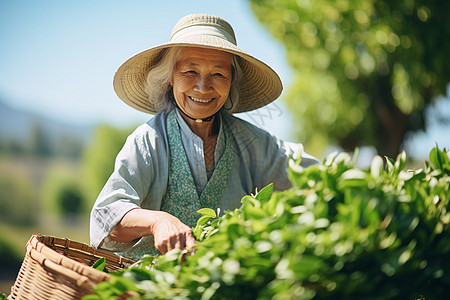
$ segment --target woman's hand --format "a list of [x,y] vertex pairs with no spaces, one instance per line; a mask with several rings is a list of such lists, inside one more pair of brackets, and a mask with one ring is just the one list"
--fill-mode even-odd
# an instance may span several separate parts
[[163,254],[171,250],[176,248],[181,249],[195,245],[195,239],[193,236],[191,228],[184,224],[177,218],[165,212],[161,212],[158,217],[153,224],[152,229],[154,240],[155,248]]
[[175,248],[183,249],[194,245],[195,243],[191,228],[184,224],[177,218],[165,212],[143,209],[133,209],[126,213],[120,222],[110,231],[110,239],[120,242],[127,243],[145,236],[154,235],[154,240],[155,248],[163,254]]

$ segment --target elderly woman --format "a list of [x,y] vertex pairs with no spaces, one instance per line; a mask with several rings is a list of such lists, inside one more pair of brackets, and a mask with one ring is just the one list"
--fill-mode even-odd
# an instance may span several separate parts
[[204,207],[225,210],[231,210],[239,207],[241,198],[273,182],[276,190],[288,189],[291,185],[286,171],[289,158],[297,153],[302,153],[302,165],[315,163],[316,159],[302,152],[302,145],[283,142],[265,131],[235,117],[231,113],[244,112],[259,108],[275,100],[282,92],[282,84],[277,74],[267,65],[238,48],[232,27],[223,19],[210,15],[197,14],[184,17],[175,25],[169,42],[142,52],[125,62],[118,70],[114,79],[114,88],[120,98],[135,109],[156,115],[129,136],[123,148],[116,158],[115,169],[96,201],[91,214],[91,245],[107,249],[136,260],[146,254],[164,253],[172,249],[192,246],[195,242],[191,230],[200,216],[196,211]]

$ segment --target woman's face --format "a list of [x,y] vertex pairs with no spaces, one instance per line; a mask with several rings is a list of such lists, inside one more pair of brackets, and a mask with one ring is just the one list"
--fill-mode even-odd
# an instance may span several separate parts
[[174,97],[179,107],[188,115],[194,118],[200,119],[209,117],[215,114],[225,103],[229,93],[232,79],[231,62],[231,55],[222,51],[211,49],[188,47],[184,47],[181,51],[171,81],[173,88]]

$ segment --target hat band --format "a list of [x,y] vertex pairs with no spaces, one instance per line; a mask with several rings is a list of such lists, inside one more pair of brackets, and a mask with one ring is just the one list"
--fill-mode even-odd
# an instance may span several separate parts
[[[215,26],[214,24],[210,24],[200,25],[197,24],[185,27],[174,33],[172,35],[170,39],[171,42],[182,42],[183,38],[197,35],[212,36],[218,37],[226,40],[236,45],[236,41],[234,37],[224,30],[219,26]],[[179,41],[176,40],[179,39]]]

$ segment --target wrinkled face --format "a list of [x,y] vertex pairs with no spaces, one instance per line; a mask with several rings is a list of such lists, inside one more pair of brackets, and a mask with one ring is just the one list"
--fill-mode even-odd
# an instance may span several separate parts
[[222,51],[210,49],[191,47],[183,47],[173,73],[171,83],[173,87],[174,97],[179,107],[188,115],[194,118],[206,118],[215,114],[225,103],[229,93],[232,79],[231,62],[231,55]]

